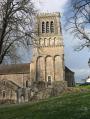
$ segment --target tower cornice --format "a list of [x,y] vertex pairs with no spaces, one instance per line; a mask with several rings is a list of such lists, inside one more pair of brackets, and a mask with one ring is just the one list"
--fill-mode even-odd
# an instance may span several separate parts
[[37,16],[42,17],[49,17],[47,16],[55,17],[53,16],[57,17],[55,16],[60,17],[61,17],[60,12],[56,12],[46,13],[42,12],[44,13],[39,13],[35,16],[39,17]]

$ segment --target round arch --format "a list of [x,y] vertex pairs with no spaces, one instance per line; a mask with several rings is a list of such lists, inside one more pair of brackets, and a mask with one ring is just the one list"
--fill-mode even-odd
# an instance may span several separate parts
[[63,64],[62,57],[59,55],[55,55],[54,58],[54,72],[55,80],[57,81],[61,79],[62,72],[63,68],[62,70]]
[[44,78],[45,76],[44,77],[45,73],[45,58],[43,56],[39,56],[37,59],[36,64],[36,79],[37,81],[42,80],[46,79]]
[[45,67],[46,71],[46,75],[44,76],[46,76],[46,80],[50,82],[51,79],[51,83],[54,79],[54,70],[53,57],[49,55],[48,54],[45,58],[45,65],[46,69]]

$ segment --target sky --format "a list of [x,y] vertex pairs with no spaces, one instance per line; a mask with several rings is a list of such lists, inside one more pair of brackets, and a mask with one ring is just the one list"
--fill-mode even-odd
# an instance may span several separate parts
[[66,4],[67,0],[33,0],[36,4],[36,5],[41,11],[42,12],[54,12],[62,10],[64,5]]
[[38,8],[39,12],[60,12],[61,14],[61,20],[63,33],[64,43],[65,60],[65,65],[69,67],[71,70],[75,72],[75,76],[76,82],[80,82],[79,81],[83,82],[85,78],[87,78],[90,73],[90,69],[88,65],[88,60],[90,56],[90,49],[88,49],[86,48],[81,51],[78,52],[74,51],[74,49],[75,45],[79,43],[79,41],[74,39],[73,40],[73,36],[67,32],[64,31],[63,22],[64,15],[64,11],[67,5],[67,1],[69,0],[32,0],[34,1],[37,8]]

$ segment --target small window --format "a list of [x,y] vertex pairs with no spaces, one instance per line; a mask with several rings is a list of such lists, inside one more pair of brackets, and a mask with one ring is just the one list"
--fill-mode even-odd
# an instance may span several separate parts
[[51,21],[50,26],[51,33],[54,33],[54,25],[53,21]]
[[4,90],[2,93],[3,98],[5,98],[6,94]]
[[3,84],[4,85],[6,85],[6,81],[4,79]]
[[46,33],[49,33],[49,22],[46,22]]
[[45,33],[45,22],[42,22],[42,33]]
[[13,95],[13,91],[11,89],[11,95],[10,93],[11,97],[11,99]]
[[28,84],[28,79],[26,82],[26,87],[30,86]]

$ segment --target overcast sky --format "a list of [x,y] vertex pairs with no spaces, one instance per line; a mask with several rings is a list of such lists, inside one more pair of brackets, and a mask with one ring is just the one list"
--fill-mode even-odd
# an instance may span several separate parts
[[87,48],[79,52],[75,52],[74,50],[74,46],[79,42],[74,39],[73,38],[71,35],[71,34],[65,32],[63,27],[63,23],[64,11],[67,5],[67,1],[69,0],[33,0],[36,4],[37,8],[41,11],[39,12],[60,12],[62,17],[62,20],[61,18],[63,33],[64,41],[65,49],[64,47],[65,51],[65,65],[69,67],[69,68],[75,72],[75,77],[77,82],[78,80],[86,78],[90,73],[90,68],[88,66],[88,60],[90,56],[90,50],[88,49]]
[[67,0],[33,0],[41,11],[42,12],[54,12],[62,10],[63,6],[66,4]]

